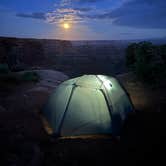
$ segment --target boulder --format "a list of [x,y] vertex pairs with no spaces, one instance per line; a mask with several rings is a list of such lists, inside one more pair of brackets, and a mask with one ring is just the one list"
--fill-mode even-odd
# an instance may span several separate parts
[[[39,82],[35,83],[23,83],[21,84],[17,87],[16,88],[13,93],[10,94],[5,100],[5,105],[8,110],[15,111],[21,110],[24,111],[34,111],[39,110],[42,108],[46,101],[48,97],[57,86],[62,82],[68,79],[68,76],[60,72],[51,70],[33,70],[33,72],[36,72],[39,76],[40,78]],[[18,72],[21,74],[22,74],[28,71],[21,71],[23,72]]]

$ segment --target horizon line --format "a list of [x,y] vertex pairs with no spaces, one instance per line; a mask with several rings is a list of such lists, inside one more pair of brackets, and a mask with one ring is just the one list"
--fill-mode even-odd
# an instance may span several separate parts
[[150,38],[144,38],[140,39],[142,38],[138,39],[137,38],[133,39],[95,39],[97,40],[93,39],[78,39],[80,40],[76,39],[78,40],[73,39],[73,40],[66,39],[62,39],[54,38],[55,39],[51,38],[42,38],[28,37],[23,37],[9,36],[0,36],[0,38],[9,38],[22,39],[26,39],[41,40],[54,40],[69,41],[75,42],[80,41],[86,41],[84,42],[89,41],[93,41],[91,42],[96,41],[126,41],[141,40],[156,40],[161,39],[159,40],[166,39],[166,37],[162,37]]

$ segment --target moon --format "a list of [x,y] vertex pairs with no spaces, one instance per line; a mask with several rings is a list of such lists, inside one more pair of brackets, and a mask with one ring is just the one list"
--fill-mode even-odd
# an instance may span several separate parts
[[70,29],[70,25],[68,23],[64,23],[63,26],[64,29]]

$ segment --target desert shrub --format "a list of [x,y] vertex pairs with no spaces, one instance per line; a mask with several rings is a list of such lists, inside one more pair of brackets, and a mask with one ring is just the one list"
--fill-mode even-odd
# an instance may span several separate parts
[[126,65],[130,68],[132,68],[136,60],[136,55],[135,50],[136,52],[137,44],[136,43],[132,43],[134,44],[129,45],[126,50]]
[[166,44],[164,45],[162,45],[158,47],[158,53],[161,57],[165,65],[166,65]]
[[154,46],[152,43],[148,42],[141,42],[137,44],[135,44],[135,43],[128,46],[127,50],[126,51],[126,64],[129,68],[130,69],[135,72],[137,77],[142,80],[148,83],[151,83],[152,85],[152,81],[155,85],[157,83],[159,79],[165,78],[166,74],[166,69],[164,63],[164,59],[165,55],[164,52],[165,47],[158,46]]
[[17,72],[11,72],[4,74],[0,74],[0,83],[5,85],[6,84],[22,84],[28,82],[38,82],[40,78],[39,77],[37,73],[35,72],[26,72],[22,74],[21,74]]
[[0,74],[5,74],[10,72],[9,68],[7,64],[0,64]]
[[27,72],[25,72],[21,77],[22,82],[23,81],[27,81],[38,82],[40,78],[39,79],[39,75],[35,72],[31,71]]

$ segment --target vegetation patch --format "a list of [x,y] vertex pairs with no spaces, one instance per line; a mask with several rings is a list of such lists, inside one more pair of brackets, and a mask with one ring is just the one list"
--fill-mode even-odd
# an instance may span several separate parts
[[10,72],[8,65],[5,63],[1,64],[0,65],[0,74],[6,74]]
[[24,72],[23,74],[21,73],[8,71],[5,69],[3,70],[1,70],[0,75],[0,83],[4,85],[7,84],[20,84],[28,82],[38,82],[40,79],[39,75],[36,72],[32,71]]
[[134,43],[128,46],[128,47],[126,50],[126,64],[130,70],[135,72],[136,76],[141,80],[152,85],[157,85],[163,81],[165,80],[166,72],[166,45],[161,45],[159,46],[151,44],[153,43],[147,42],[141,42],[139,43]]
[[38,82],[40,78],[38,74],[36,72],[30,71],[29,72],[25,72],[21,77],[22,81],[27,81]]

